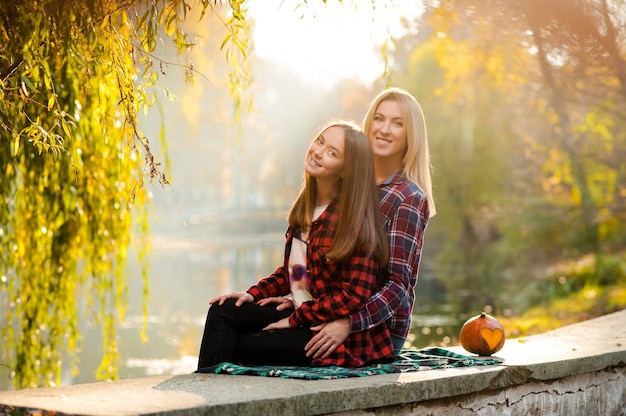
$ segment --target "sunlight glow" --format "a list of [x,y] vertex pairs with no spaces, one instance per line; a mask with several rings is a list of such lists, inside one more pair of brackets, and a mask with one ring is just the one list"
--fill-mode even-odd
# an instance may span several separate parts
[[285,67],[300,74],[303,80],[323,85],[331,85],[342,79],[353,78],[368,82],[373,81],[381,75],[383,70],[380,48],[390,36],[397,37],[410,31],[417,31],[415,27],[407,28],[403,22],[411,22],[424,11],[421,2],[413,0],[395,0],[377,1],[375,6],[371,0],[344,0],[341,4],[337,1],[327,1],[325,5],[321,3],[302,5],[294,9],[293,3],[288,3],[281,0],[265,0],[261,2],[249,2],[249,15],[254,18],[254,50],[260,58],[273,60],[277,65]]

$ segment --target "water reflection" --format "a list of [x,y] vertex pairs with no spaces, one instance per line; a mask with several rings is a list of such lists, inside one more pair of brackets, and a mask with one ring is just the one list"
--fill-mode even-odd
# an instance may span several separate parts
[[[283,259],[284,233],[266,233],[250,235],[216,234],[211,237],[185,238],[175,235],[155,235],[150,258],[150,301],[148,311],[148,342],[142,342],[140,334],[142,323],[141,293],[143,289],[138,264],[130,260],[129,273],[134,277],[130,284],[129,296],[130,302],[127,318],[119,328],[119,344],[122,361],[119,371],[120,378],[128,378],[159,374],[179,374],[192,372],[195,368],[205,317],[209,306],[208,301],[219,294],[236,290],[244,290],[260,278],[273,272]],[[63,384],[80,383],[93,381],[101,353],[99,329],[83,325],[84,347],[80,355],[80,373],[76,378],[64,377]]]
[[[143,342],[140,335],[142,326],[142,285],[139,268],[133,256],[129,256],[129,274],[132,278],[129,283],[129,307],[125,322],[118,329],[121,360],[119,375],[121,379],[158,375],[182,374],[193,372],[197,363],[197,356],[209,299],[232,290],[244,290],[259,279],[271,273],[283,260],[284,234],[275,232],[246,235],[228,234],[201,235],[193,238],[162,234],[154,235],[150,257],[150,301],[148,311],[148,342]],[[453,306],[447,300],[445,287],[437,283],[427,265],[423,265],[418,286],[412,331],[407,346],[445,345],[457,342],[459,323]],[[102,354],[100,328],[94,327],[89,320],[83,319],[81,325],[83,348],[79,355],[80,373],[74,378],[67,368],[62,377],[62,385],[95,382],[95,375]],[[0,382],[0,389],[11,388],[11,382],[4,377]]]

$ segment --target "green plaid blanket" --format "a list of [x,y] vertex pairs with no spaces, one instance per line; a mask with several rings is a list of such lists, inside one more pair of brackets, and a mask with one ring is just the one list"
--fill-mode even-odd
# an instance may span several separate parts
[[346,368],[334,366],[326,367],[266,366],[244,366],[226,362],[197,370],[197,373],[244,375],[286,378],[308,380],[324,380],[385,374],[410,372],[458,367],[479,366],[502,364],[502,360],[492,357],[467,356],[455,353],[448,350],[436,347],[430,347],[423,349],[411,349],[403,350],[395,361],[391,363],[357,368]]

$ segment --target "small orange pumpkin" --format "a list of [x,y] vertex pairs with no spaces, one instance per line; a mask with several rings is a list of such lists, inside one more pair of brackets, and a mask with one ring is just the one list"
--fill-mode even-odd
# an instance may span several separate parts
[[500,350],[503,346],[505,341],[504,329],[497,319],[483,312],[481,314],[468,319],[462,327],[460,333],[460,341],[464,349],[470,352],[483,356],[489,356]]

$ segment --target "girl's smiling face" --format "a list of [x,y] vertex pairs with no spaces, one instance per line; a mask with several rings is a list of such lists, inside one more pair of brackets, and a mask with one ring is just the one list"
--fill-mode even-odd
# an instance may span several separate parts
[[344,164],[344,158],[345,138],[343,129],[338,126],[331,126],[320,134],[309,147],[305,166],[305,170],[312,176],[319,180],[326,180],[335,181],[341,176]]

